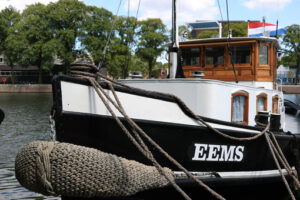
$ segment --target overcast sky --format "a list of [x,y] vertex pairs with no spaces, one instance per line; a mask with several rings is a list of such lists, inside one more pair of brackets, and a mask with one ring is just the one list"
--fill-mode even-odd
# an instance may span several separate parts
[[[277,19],[279,20],[279,25],[283,27],[293,24],[300,24],[300,0],[228,0],[229,4],[229,20],[261,20],[264,15],[267,22],[275,24]],[[221,14],[222,12],[223,19],[227,21],[226,6],[226,0],[219,0],[220,3],[221,13],[218,5],[218,0],[178,0],[179,4],[178,16],[179,24],[184,24],[188,22],[193,22],[197,20],[222,20]],[[172,0],[140,0],[141,4],[138,16],[139,19],[156,18],[161,18],[165,24],[170,24],[171,16],[171,4]],[[10,5],[11,5],[21,11],[29,4],[40,2],[44,4],[57,1],[58,0],[0,0],[0,10]],[[94,5],[99,7],[103,7],[109,10],[115,15],[120,1],[121,0],[83,0],[84,3],[88,5]],[[139,0],[129,0],[130,15],[135,17]],[[122,6],[119,15],[123,15],[127,16],[128,10],[128,0],[122,0]]]

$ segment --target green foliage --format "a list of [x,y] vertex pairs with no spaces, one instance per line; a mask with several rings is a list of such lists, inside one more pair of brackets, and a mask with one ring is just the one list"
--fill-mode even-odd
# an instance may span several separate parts
[[[104,49],[108,41],[108,37],[111,29],[112,23],[116,16],[105,9],[92,6],[86,6],[81,0],[58,0],[57,2],[44,5],[40,3],[29,5],[21,14],[12,7],[8,7],[0,12],[0,53],[4,55],[5,60],[12,70],[16,63],[25,67],[29,65],[38,66],[41,75],[42,70],[51,70],[54,65],[54,59],[59,59],[65,67],[67,66],[77,58],[84,56],[93,58],[95,64],[99,63]],[[165,49],[164,45],[168,40],[166,33],[166,28],[160,19],[150,19],[139,22],[133,17],[128,18],[124,17],[118,17],[112,35],[111,40],[106,50],[106,55],[103,66],[107,68],[108,73],[115,78],[127,78],[129,71],[142,71],[145,75],[147,68],[150,75],[153,67],[155,66],[157,57],[159,57]]]
[[286,34],[283,36],[282,43],[285,48],[283,51],[284,53],[284,57],[283,57],[281,62],[283,65],[290,66],[295,66],[297,67],[296,76],[296,82],[298,83],[299,78],[298,75],[300,71],[300,25],[296,24],[293,24],[287,28]]
[[6,39],[11,31],[12,27],[20,21],[21,16],[19,12],[14,8],[10,6],[4,9],[0,12],[0,53],[5,50],[5,46],[4,44]]
[[[179,37],[188,39],[192,39],[192,35],[191,32],[186,25],[182,25],[178,27],[178,31]],[[186,35],[183,34],[188,34]]]
[[[21,18],[19,12],[17,11],[12,7],[7,7],[9,8],[6,8],[0,12],[0,53],[4,55],[4,59],[12,71],[16,63],[21,60],[21,53],[24,48],[25,48],[26,44],[23,37],[22,36],[15,27],[19,22]],[[14,83],[14,73],[12,73],[12,83]]]
[[37,66],[39,70],[39,83],[42,83],[42,70],[51,70],[54,64],[54,58],[57,52],[56,50],[59,45],[58,41],[53,37],[52,32],[49,26],[49,21],[47,17],[47,7],[42,4],[38,3],[28,6],[23,12],[22,16],[23,20],[19,25],[20,32],[23,34],[27,41],[27,48],[22,52],[23,56],[22,63],[24,65],[30,65]]
[[129,71],[134,72],[143,72],[141,73],[146,74],[148,70],[148,66],[147,63],[142,60],[139,57],[135,56],[130,57],[132,58],[129,66]]
[[[102,8],[100,8],[93,6],[87,6],[86,9],[86,13],[87,13],[83,21],[82,25],[82,29],[80,33],[79,40],[80,41],[83,48],[90,53],[90,54],[93,58],[95,63],[99,63],[102,53],[108,39],[108,36],[112,25],[113,17],[112,13]],[[114,35],[112,35],[112,38],[114,38]]]
[[57,47],[57,54],[64,64],[67,66],[75,60],[76,56],[76,52],[75,50],[76,46],[76,42],[78,38],[81,34],[82,23],[86,17],[87,13],[85,4],[80,1],[76,0],[60,0],[55,3],[50,3],[47,7],[47,13],[49,21],[49,26],[55,39],[60,43],[57,44],[61,44]]
[[[246,22],[242,22],[240,23],[230,23],[230,28],[232,31],[232,37],[247,37],[248,25],[248,23]],[[228,37],[228,24],[226,24],[223,28],[222,33],[222,37]]]
[[218,37],[219,33],[218,31],[214,31],[206,30],[204,31],[203,31],[199,34],[197,36],[198,39],[207,38],[209,38]]
[[168,37],[166,34],[166,30],[165,26],[160,19],[147,19],[149,20],[142,21],[138,24],[140,24],[140,28],[138,32],[139,37],[139,41],[137,45],[137,49],[136,52],[139,57],[148,62],[148,65],[149,77],[151,77],[152,68],[156,62],[157,57],[165,50],[164,44],[168,41]]
[[294,74],[293,70],[289,70],[288,77],[289,78],[294,78]]
[[136,25],[137,27],[137,22],[136,18],[131,17],[129,18],[122,17],[118,17],[116,25],[116,38],[113,42],[116,48],[115,47],[115,52],[120,58],[121,59],[122,57],[122,61],[118,67],[121,68],[121,76],[122,78],[126,78],[128,76],[129,66],[131,59],[132,54],[131,49],[134,43],[135,31]]

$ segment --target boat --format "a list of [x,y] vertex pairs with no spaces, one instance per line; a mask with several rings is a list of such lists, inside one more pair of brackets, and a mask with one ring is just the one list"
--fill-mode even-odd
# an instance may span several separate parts
[[[297,174],[300,174],[299,149],[300,135],[284,132],[284,100],[282,92],[277,89],[276,80],[276,51],[279,47],[277,39],[265,37],[253,38],[240,38],[223,38],[203,39],[179,42],[175,39],[169,47],[171,68],[168,79],[136,79],[114,81],[100,74],[95,66],[88,64],[74,63],[71,68],[71,76],[56,76],[53,80],[53,105],[51,113],[52,135],[57,141],[93,148],[147,165],[161,166],[170,168],[174,175],[176,184],[192,198],[241,199],[283,199],[291,196],[293,200],[297,194],[293,189],[300,186]],[[123,199],[161,199],[165,194],[171,199],[182,199],[181,194],[176,192],[171,182],[167,187],[142,191],[130,197],[119,197]],[[63,195],[61,199],[71,199]],[[176,38],[176,29],[174,29],[174,38]],[[177,4],[173,0],[173,8]],[[172,21],[176,21],[175,14]]]
[[5,117],[4,111],[0,108],[0,124],[1,124]]
[[288,114],[299,116],[298,115],[300,109],[300,106],[294,102],[287,99],[284,99],[285,112]]

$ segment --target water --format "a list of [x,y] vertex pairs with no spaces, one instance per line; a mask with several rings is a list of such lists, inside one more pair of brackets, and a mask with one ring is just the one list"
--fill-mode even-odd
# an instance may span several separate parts
[[60,198],[49,197],[45,197],[39,194],[29,191],[22,187],[15,178],[14,167],[14,162],[17,152],[26,144],[34,140],[49,140],[50,138],[49,134],[50,130],[49,125],[49,115],[52,102],[52,95],[48,94],[28,93],[29,94],[7,93],[0,93],[0,106],[4,111],[6,115],[4,120],[0,126],[0,200],[5,199],[58,199]]
[[[15,177],[14,168],[14,162],[17,152],[26,144],[34,140],[49,140],[50,127],[48,122],[50,110],[52,103],[52,94],[34,94],[30,93],[26,94],[8,93],[0,93],[0,107],[5,111],[6,117],[2,124],[0,126],[0,200],[5,199],[60,199],[53,197],[46,197],[36,193],[28,191],[19,184]],[[285,95],[285,98],[296,102],[300,105],[300,95]],[[300,131],[300,123],[298,123],[300,118],[295,118],[292,116],[287,116],[287,119],[296,124],[294,128],[298,128]]]

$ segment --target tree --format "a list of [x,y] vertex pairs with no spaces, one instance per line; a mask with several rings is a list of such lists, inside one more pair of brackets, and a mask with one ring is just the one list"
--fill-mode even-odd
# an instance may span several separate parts
[[133,57],[132,55],[132,59],[129,66],[129,71],[134,72],[142,72],[144,74],[148,73],[147,72],[148,67],[147,63],[142,60],[138,57],[134,55]]
[[178,34],[180,38],[180,40],[191,39],[192,39],[192,35],[191,32],[186,25],[182,25],[178,27]]
[[53,32],[53,36],[58,42],[57,51],[57,55],[62,61],[65,66],[67,66],[75,60],[77,53],[76,48],[76,44],[81,34],[82,23],[85,18],[87,13],[85,4],[80,1],[76,0],[60,0],[57,2],[48,4],[47,8],[48,10],[49,24],[50,28]]
[[21,34],[16,27],[16,26],[20,20],[20,13],[17,11],[12,7],[7,7],[9,8],[6,8],[0,12],[0,53],[4,55],[4,59],[5,61],[11,69],[12,71],[12,83],[14,83],[15,82],[14,73],[13,69],[15,65],[21,58],[21,53],[23,49],[25,44],[24,42],[24,38]]
[[207,30],[203,31],[199,34],[197,36],[198,39],[207,38],[218,37],[219,33],[218,31],[212,31]]
[[[243,22],[239,23],[230,23],[230,28],[232,31],[232,37],[247,37],[248,23],[246,22]],[[222,37],[228,37],[228,24],[226,24],[223,28],[222,33]]]
[[49,26],[49,22],[47,18],[47,13],[46,6],[40,3],[39,3],[28,6],[23,12],[22,15],[23,21],[22,19],[20,31],[25,35],[27,42],[27,48],[22,52],[23,56],[22,63],[24,65],[30,65],[37,66],[39,70],[39,77],[38,82],[42,84],[42,70],[49,70],[53,67],[54,59],[56,52],[56,47],[60,45],[58,45],[58,40],[54,39]]
[[0,12],[0,53],[5,50],[5,46],[4,44],[9,34],[9,30],[16,24],[20,21],[20,13],[14,8],[10,6]]
[[11,79],[13,84],[15,83],[14,70],[14,68],[17,63],[21,63],[23,58],[23,51],[27,48],[26,39],[23,34],[21,34],[17,32],[13,32],[9,34],[4,43],[5,49],[3,52],[4,56],[5,59],[4,59],[7,64],[11,69]]
[[139,37],[139,41],[138,43],[136,52],[139,57],[148,62],[148,67],[149,77],[151,77],[152,69],[155,63],[157,58],[165,49],[163,45],[164,44],[168,41],[168,37],[166,34],[166,30],[165,26],[160,19],[150,19],[139,22],[140,26],[138,33]]
[[283,35],[282,43],[284,47],[283,53],[284,51],[284,56],[282,59],[281,63],[287,66],[296,66],[296,83],[300,82],[299,81],[300,63],[300,25],[296,24],[292,24],[294,25],[289,26],[284,36]]
[[125,79],[128,75],[129,67],[132,53],[131,49],[134,43],[135,31],[135,29],[137,25],[137,19],[133,17],[127,18],[123,17],[119,17],[116,24],[116,34],[117,32],[116,38],[114,42],[117,46],[117,52],[116,52],[123,61],[120,63],[121,73],[121,77]]
[[[94,6],[87,6],[86,9],[86,13],[87,13],[83,21],[82,28],[80,33],[79,42],[80,40],[82,46],[93,58],[95,63],[99,63],[100,60],[102,55],[102,52],[107,42],[110,30],[112,25],[113,17],[112,13],[107,10],[103,8],[99,8]],[[114,38],[114,34],[113,33],[112,38],[113,39]]]

